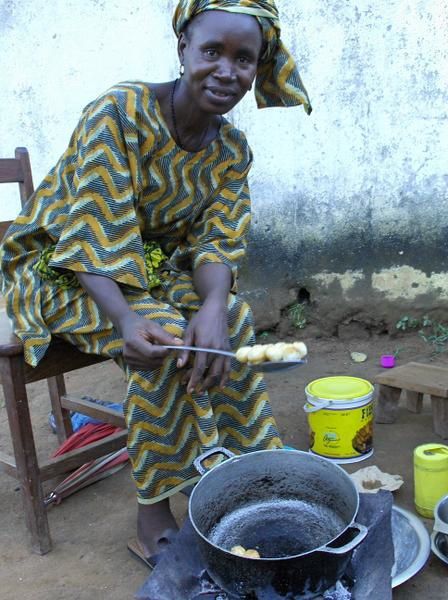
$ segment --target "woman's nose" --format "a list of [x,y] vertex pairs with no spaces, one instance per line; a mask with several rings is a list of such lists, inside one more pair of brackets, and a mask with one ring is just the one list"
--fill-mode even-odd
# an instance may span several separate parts
[[231,81],[235,80],[236,76],[236,72],[235,67],[232,61],[224,59],[222,59],[217,66],[213,74],[218,78],[224,81]]

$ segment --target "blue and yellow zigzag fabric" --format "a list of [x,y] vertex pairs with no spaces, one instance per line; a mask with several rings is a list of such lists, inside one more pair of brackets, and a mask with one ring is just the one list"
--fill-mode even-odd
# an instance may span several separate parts
[[[181,337],[200,301],[194,289],[191,272],[194,267],[211,261],[227,264],[236,277],[236,264],[244,253],[250,218],[250,207],[247,174],[253,158],[243,134],[224,120],[218,138],[207,148],[195,154],[179,149],[170,135],[153,92],[144,83],[127,83],[116,86],[86,108],[65,152],[7,233],[2,250],[2,286],[15,329],[25,344],[25,359],[33,366],[42,358],[52,335],[59,335],[83,351],[112,358],[126,371],[128,386],[124,407],[129,432],[128,446],[139,503],[151,504],[169,496],[198,479],[192,461],[206,449],[223,444],[237,453],[282,447],[262,375],[234,360],[229,385],[203,394],[188,394],[174,355],[169,356],[160,368],[149,371],[132,371],[123,364],[121,336],[82,287],[69,284],[74,270],[109,276],[119,283],[131,309],[144,317],[155,321],[168,331]],[[229,294],[229,336],[233,348],[255,341],[250,308],[234,294]],[[160,285],[152,288],[145,259],[145,247],[153,248],[156,243],[170,260],[166,271],[160,272]],[[46,274],[49,267],[63,276],[59,282],[40,277],[37,266]]]
[[[238,454],[278,447],[282,445],[271,409],[262,374],[234,359],[229,382],[223,389],[213,388],[205,393],[189,395],[182,380],[185,371],[177,369],[175,352],[164,361],[160,368],[147,371],[126,370],[128,387],[124,407],[129,436],[127,445],[139,503],[150,504],[172,495],[184,487],[197,482],[198,476],[193,464],[194,459],[208,449],[221,444]],[[48,287],[43,291],[44,299],[42,308],[51,331],[84,351],[115,359],[122,368],[126,368],[122,360],[122,342],[117,331],[82,288]],[[199,301],[189,274],[172,272],[163,279],[162,285],[152,291],[152,295],[134,288],[125,288],[124,294],[131,308],[140,315],[157,322],[172,334],[181,337]],[[250,307],[235,294],[229,294],[229,335],[231,348],[255,343]]]
[[7,299],[7,309],[17,334],[25,343],[25,360],[35,366],[43,356],[52,337],[41,311],[43,289],[53,283],[43,283],[34,268],[47,248],[54,246],[49,266],[64,273],[76,271],[87,272],[110,277],[122,286],[145,290],[149,288],[144,249],[145,242],[156,242],[169,259],[169,268],[189,271],[204,263],[219,262],[228,265],[235,277],[238,262],[244,254],[250,218],[250,203],[247,177],[252,161],[252,154],[243,134],[224,119],[217,139],[198,153],[187,152],[177,146],[168,129],[153,91],[142,81],[118,84],[86,107],[64,154],[45,178],[6,235],[1,252],[2,290]]

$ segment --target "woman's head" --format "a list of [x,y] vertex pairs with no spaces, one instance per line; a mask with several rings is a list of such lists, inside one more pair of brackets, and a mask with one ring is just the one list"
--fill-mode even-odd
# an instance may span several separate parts
[[180,61],[184,68],[185,83],[191,96],[202,110],[218,114],[227,113],[238,103],[251,88],[256,75],[262,49],[263,37],[259,24],[253,16],[219,11],[206,11],[192,18],[179,36],[178,49]]
[[[308,114],[312,111],[307,93],[302,83],[294,61],[282,43],[280,37],[280,25],[278,12],[274,0],[180,0],[173,18],[173,26],[177,36],[187,44],[193,40],[195,30],[201,28],[203,32],[206,26],[216,26],[221,22],[231,22],[226,18],[230,15],[235,18],[244,16],[247,23],[252,23],[246,26],[254,30],[254,23],[258,24],[258,31],[261,35],[261,45],[259,50],[257,45],[251,49],[258,52],[255,89],[257,103],[260,108],[271,106],[290,106],[303,104]],[[244,26],[243,19],[236,19],[234,33],[241,32]],[[246,38],[246,45],[253,42],[253,38]],[[205,21],[213,14],[213,20],[209,19],[208,25]],[[179,54],[182,61],[181,47],[179,43]],[[208,33],[213,33],[210,28]]]

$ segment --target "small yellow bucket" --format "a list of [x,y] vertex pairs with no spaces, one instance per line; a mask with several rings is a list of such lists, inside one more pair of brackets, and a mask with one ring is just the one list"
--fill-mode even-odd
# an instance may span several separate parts
[[443,444],[431,443],[418,446],[414,450],[414,497],[416,510],[423,516],[427,518],[434,518],[434,509],[439,500],[444,496],[448,494],[448,446]]
[[368,380],[347,376],[335,376],[314,380],[305,389],[307,400],[304,409],[308,416],[308,421],[310,432],[310,451],[321,456],[331,459],[338,463],[346,463],[357,462],[369,458],[373,453],[373,386]]

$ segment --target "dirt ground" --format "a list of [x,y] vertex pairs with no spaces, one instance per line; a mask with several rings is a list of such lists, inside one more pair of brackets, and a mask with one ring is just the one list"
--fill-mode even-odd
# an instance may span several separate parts
[[[46,556],[31,554],[16,481],[0,472],[0,599],[5,600],[131,600],[149,574],[145,566],[132,557],[126,547],[127,540],[134,535],[136,508],[129,466],[117,474],[93,485],[68,498],[61,505],[48,509],[54,549]],[[311,380],[324,376],[345,374],[370,379],[379,371],[379,356],[401,346],[398,365],[413,360],[448,365],[448,353],[432,359],[430,347],[414,334],[405,334],[398,340],[383,336],[363,340],[309,339],[306,328],[294,337],[305,340],[309,348],[309,363],[301,368],[279,374],[270,374],[267,379],[274,411],[285,443],[307,451],[307,426],[303,406],[305,398],[304,389]],[[409,413],[401,401],[398,423],[391,425],[376,425],[374,437],[375,454],[371,459],[344,467],[350,472],[369,465],[376,465],[384,471],[404,476],[405,484],[395,495],[395,505],[414,511],[413,498],[412,451],[418,444],[441,440],[433,433],[429,400],[425,399],[423,414]],[[121,400],[125,386],[120,370],[110,362],[67,375],[69,393],[92,396],[116,402]],[[432,555],[424,570],[394,591],[394,600],[444,600],[448,597],[447,586],[448,567]],[[49,402],[44,384],[34,384],[29,387],[38,453],[45,458],[57,447],[57,440],[48,427]],[[10,443],[4,407],[0,411],[0,450],[9,450]],[[175,513],[180,522],[186,514],[187,499],[179,494],[174,500]],[[351,362],[350,351],[366,352],[368,361],[358,364]],[[432,521],[423,520],[428,529],[432,529]]]

